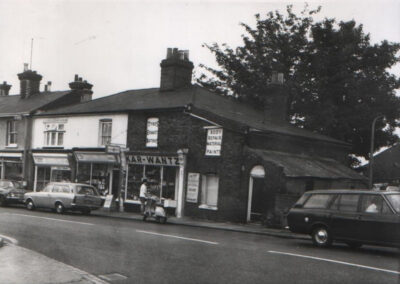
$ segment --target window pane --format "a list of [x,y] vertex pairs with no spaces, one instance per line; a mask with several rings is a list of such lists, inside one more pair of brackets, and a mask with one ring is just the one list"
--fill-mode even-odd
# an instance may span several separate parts
[[304,208],[309,208],[313,209],[322,208],[327,208],[328,205],[333,195],[325,194],[313,194],[307,201],[304,206]]
[[56,145],[56,133],[55,132],[51,132],[51,145]]
[[218,176],[214,175],[205,175],[207,176],[203,176],[202,199],[202,204],[205,204],[211,206],[217,206],[218,196],[218,186],[219,180]]
[[58,140],[57,145],[63,145],[63,134],[65,134],[61,132],[59,133],[58,134]]
[[395,211],[399,213],[400,211],[400,195],[398,194],[389,194],[391,195],[386,195],[394,209],[395,209]]
[[365,195],[362,197],[361,206],[361,212],[374,213],[376,213],[381,212],[383,199],[379,196],[375,195]]
[[359,198],[359,195],[349,194],[345,194],[347,195],[341,195],[340,201],[339,208],[340,211],[355,212],[357,211],[357,207]]

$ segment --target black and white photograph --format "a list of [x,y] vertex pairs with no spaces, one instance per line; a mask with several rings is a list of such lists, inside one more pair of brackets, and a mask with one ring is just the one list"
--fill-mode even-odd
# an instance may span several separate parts
[[400,284],[400,0],[313,0],[307,1],[247,0],[0,0],[0,284],[21,284],[240,283],[305,283]]

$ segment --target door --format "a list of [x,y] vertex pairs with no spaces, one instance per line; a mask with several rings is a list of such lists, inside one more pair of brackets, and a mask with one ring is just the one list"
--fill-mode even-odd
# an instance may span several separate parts
[[331,222],[331,230],[334,237],[340,239],[346,239],[351,240],[358,239],[359,224],[358,219],[359,219],[358,206],[360,196],[357,194],[343,194],[339,195],[331,206],[332,213]]
[[250,173],[249,186],[248,204],[247,217],[247,221],[249,222],[261,221],[262,216],[267,212],[268,206],[266,203],[267,201],[267,197],[265,191],[265,171],[263,166],[254,166]]

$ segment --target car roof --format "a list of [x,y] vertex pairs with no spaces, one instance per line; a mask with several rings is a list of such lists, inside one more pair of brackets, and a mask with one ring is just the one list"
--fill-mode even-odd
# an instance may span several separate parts
[[334,194],[392,194],[396,192],[394,191],[380,191],[364,189],[330,189],[326,190],[316,190],[305,192],[305,194],[329,194],[327,193]]

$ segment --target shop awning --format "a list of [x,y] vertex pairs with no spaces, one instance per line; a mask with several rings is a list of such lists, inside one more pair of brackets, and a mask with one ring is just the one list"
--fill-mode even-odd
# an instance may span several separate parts
[[335,160],[302,155],[298,155],[280,152],[254,149],[248,149],[249,152],[258,156],[264,160],[272,163],[283,168],[284,174],[288,177],[311,177],[329,179],[348,179],[363,180],[366,178]]
[[22,157],[22,153],[12,152],[0,152],[0,158],[17,158],[21,159]]
[[66,154],[60,154],[46,153],[48,154],[42,153],[33,153],[32,155],[34,160],[35,166],[54,166],[65,167],[69,167],[68,155]]
[[117,159],[115,155],[99,152],[82,152],[76,151],[74,153],[77,161],[81,163],[98,163],[115,164],[117,163]]

